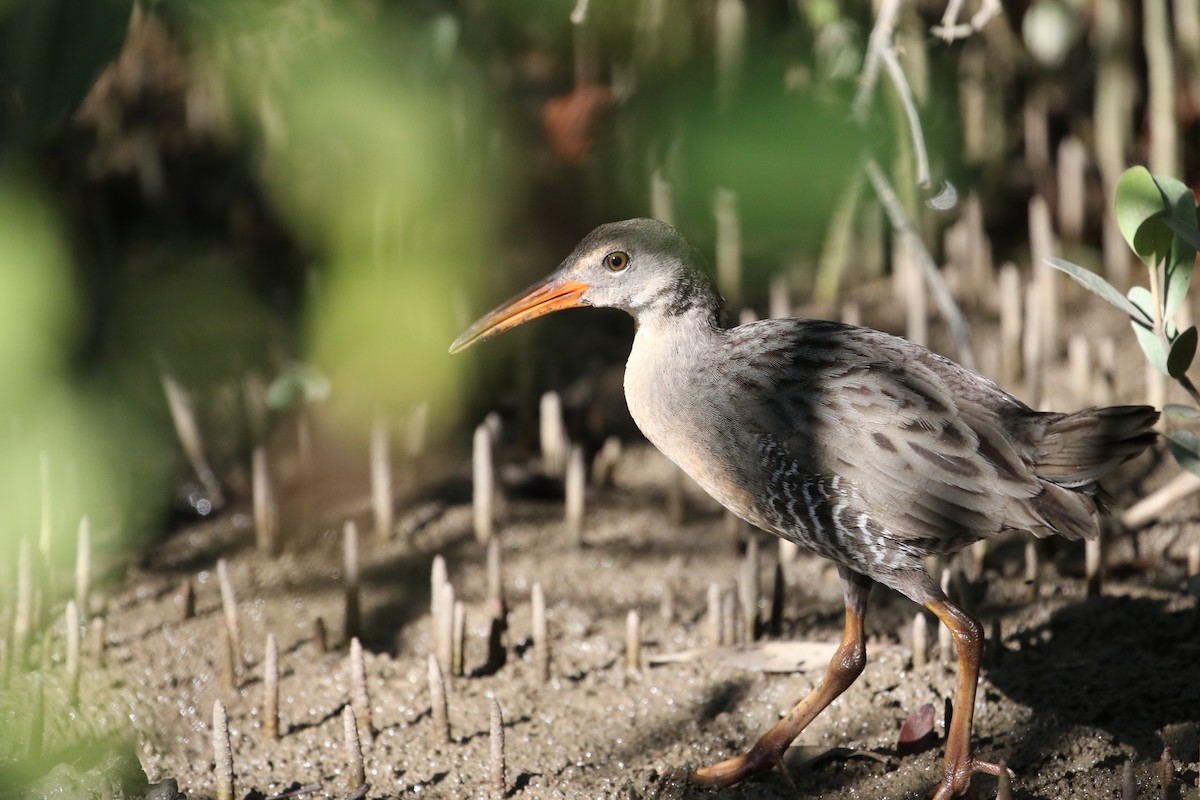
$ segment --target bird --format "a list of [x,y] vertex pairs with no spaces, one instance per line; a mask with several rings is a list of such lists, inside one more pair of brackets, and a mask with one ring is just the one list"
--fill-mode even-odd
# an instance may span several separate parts
[[949,556],[970,544],[1014,530],[1077,539],[1094,537],[1112,500],[1098,479],[1154,444],[1158,412],[1150,406],[1118,406],[1059,413],[1035,410],[990,380],[916,343],[872,329],[817,319],[773,318],[733,327],[723,326],[723,301],[703,267],[704,259],[672,225],[647,218],[603,224],[587,235],[551,275],[477,320],[449,348],[452,354],[545,314],[575,307],[614,307],[632,314],[637,324],[624,375],[624,391],[630,414],[647,439],[722,505],[744,521],[836,562],[846,608],[843,635],[822,680],[745,753],[689,773],[700,786],[727,787],[781,765],[791,741],[860,675],[866,664],[864,622],[871,587],[883,584],[928,609],[949,629],[957,652],[959,673],[945,748],[943,775],[932,797],[943,800],[965,794],[976,772],[999,776],[1002,766],[974,757],[971,733],[984,636],[981,624],[944,593],[925,567],[927,556]]

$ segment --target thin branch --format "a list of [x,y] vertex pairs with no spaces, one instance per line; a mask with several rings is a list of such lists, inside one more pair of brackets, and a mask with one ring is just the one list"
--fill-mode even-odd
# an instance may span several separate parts
[[866,123],[881,62],[886,68],[895,87],[909,123],[916,159],[918,185],[927,189],[931,184],[927,155],[921,124],[908,82],[895,53],[893,38],[897,20],[903,0],[883,0],[870,36],[852,112],[855,119],[861,125]]
[[922,188],[928,188],[931,184],[929,164],[920,120],[907,79],[893,49],[887,48],[880,54],[892,80],[908,120],[916,159],[916,183]]
[[951,0],[948,4],[940,25],[936,25],[931,28],[931,33],[941,38],[948,44],[960,38],[966,38],[973,34],[981,31],[992,19],[1000,14],[1003,9],[1001,0],[982,0],[980,8],[967,23],[957,23],[958,15],[963,4],[961,0]]
[[868,47],[859,81],[859,88],[853,104],[853,116],[861,124],[865,124],[878,74],[882,54],[891,49],[893,35],[902,0],[883,0],[880,6],[877,18],[868,42]]
[[949,0],[940,25],[930,29],[936,35],[947,35],[947,31],[952,30],[956,31],[960,26],[957,21],[963,5],[963,0]]
[[868,157],[864,163],[864,168],[889,218],[893,229],[897,234],[910,237],[916,255],[921,264],[925,278],[955,344],[959,362],[968,369],[976,370],[976,362],[965,319],[945,284],[929,252],[880,167],[874,158]]

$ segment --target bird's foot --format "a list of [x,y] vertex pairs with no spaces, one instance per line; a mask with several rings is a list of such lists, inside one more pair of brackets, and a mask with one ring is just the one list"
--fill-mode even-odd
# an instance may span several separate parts
[[750,777],[766,773],[777,766],[786,774],[786,770],[783,765],[782,756],[791,742],[782,742],[782,748],[769,743],[765,747],[761,739],[749,752],[695,771],[688,777],[693,784],[713,788],[726,788]]
[[[967,758],[955,764],[947,764],[943,779],[932,796],[932,800],[947,800],[964,795],[970,787],[972,775],[977,772],[981,772],[998,777],[1002,769],[1008,769],[997,764],[982,761],[972,758]],[[1015,777],[1011,770],[1007,770],[1010,777]]]

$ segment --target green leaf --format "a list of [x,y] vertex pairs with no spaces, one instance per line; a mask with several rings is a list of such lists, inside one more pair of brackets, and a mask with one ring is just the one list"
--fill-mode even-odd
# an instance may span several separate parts
[[1167,367],[1167,354],[1165,346],[1161,338],[1151,330],[1135,323],[1132,326],[1138,341],[1151,365],[1161,373],[1170,376]]
[[1173,243],[1166,266],[1164,286],[1163,313],[1164,319],[1171,320],[1175,316],[1187,295],[1193,272],[1197,252],[1176,237]]
[[1176,337],[1172,343],[1167,359],[1167,370],[1170,377],[1177,379],[1182,378],[1190,367],[1195,356],[1198,336],[1196,327],[1192,326]]
[[1200,230],[1195,223],[1188,223],[1173,216],[1165,219],[1164,221],[1168,228],[1187,244],[1195,250],[1200,250]]
[[1181,430],[1165,434],[1170,451],[1181,467],[1196,475],[1200,475],[1200,435],[1188,430]]
[[1137,166],[1126,170],[1118,180],[1114,203],[1118,225],[1126,241],[1143,262],[1150,266],[1164,259],[1169,251],[1171,231],[1160,218],[1166,213],[1167,208],[1163,195],[1153,177],[1144,167]]
[[1152,327],[1154,318],[1154,297],[1148,288],[1143,286],[1132,286],[1128,293],[1128,299],[1140,313],[1137,317],[1130,316],[1136,321],[1142,321],[1146,327]]
[[1148,326],[1152,321],[1152,317],[1129,300],[1102,277],[1096,273],[1076,264],[1057,258],[1052,257],[1045,260],[1053,267],[1067,274],[1083,286],[1122,311],[1133,319],[1142,319]]
[[1174,419],[1185,421],[1200,420],[1200,408],[1174,403],[1169,403],[1164,406],[1162,410],[1165,415]]
[[1200,246],[1200,232],[1196,231],[1196,198],[1190,188],[1174,178],[1163,176],[1154,176],[1154,180],[1162,195],[1165,206],[1170,212],[1162,217],[1162,222],[1174,235],[1165,265],[1165,278],[1163,305],[1163,314],[1165,319],[1173,318],[1184,300],[1189,288],[1195,264],[1197,250]]
[[1155,175],[1153,179],[1161,194],[1166,207],[1170,212],[1171,216],[1183,222],[1195,225],[1196,219],[1197,204],[1195,195],[1187,185],[1172,177],[1167,176]]
[[1141,347],[1152,366],[1165,375],[1169,375],[1167,368],[1167,351],[1163,339],[1155,329],[1152,322],[1144,321],[1151,318],[1153,303],[1153,298],[1149,290],[1142,286],[1133,286],[1128,293],[1128,299],[1141,312],[1139,317],[1131,317],[1131,324]]
[[[1173,319],[1185,300],[1190,286],[1195,266],[1197,251],[1179,236],[1174,236],[1169,256],[1165,265],[1163,312],[1166,319]],[[1170,226],[1178,221],[1173,218],[1165,218],[1165,222]]]

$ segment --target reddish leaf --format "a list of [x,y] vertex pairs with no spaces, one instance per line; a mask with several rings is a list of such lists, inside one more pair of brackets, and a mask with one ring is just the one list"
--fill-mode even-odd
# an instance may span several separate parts
[[932,704],[927,703],[906,719],[901,728],[896,749],[898,755],[904,756],[919,753],[934,746],[937,738],[934,730],[936,713],[935,708]]
[[613,94],[607,86],[583,86],[566,95],[549,100],[544,109],[543,124],[551,150],[566,163],[577,166],[586,163],[590,156],[594,131],[603,113],[613,103]]

